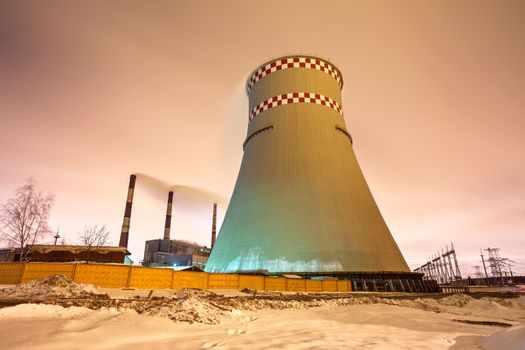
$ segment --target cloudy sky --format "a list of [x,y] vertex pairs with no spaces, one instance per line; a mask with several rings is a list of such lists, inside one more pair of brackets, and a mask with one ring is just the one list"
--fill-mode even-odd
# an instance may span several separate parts
[[86,224],[107,224],[117,245],[129,176],[133,172],[149,175],[138,179],[131,226],[130,248],[136,261],[143,258],[143,240],[162,237],[165,208],[165,186],[181,185],[192,190],[176,194],[173,228],[175,237],[209,244],[212,201],[219,200],[219,215],[223,215],[235,182],[242,155],[242,144],[246,133],[248,108],[243,86],[248,74],[266,59],[289,53],[309,53],[330,59],[341,69],[345,82],[342,96],[346,122],[354,140],[354,149],[382,213],[410,266],[416,267],[453,240],[464,272],[479,264],[479,248],[499,247],[503,256],[516,260],[515,271],[525,273],[525,56],[525,2],[521,1],[187,1],[32,1],[0,0],[0,203],[11,197],[15,188],[31,176],[56,197],[50,223],[71,243]]

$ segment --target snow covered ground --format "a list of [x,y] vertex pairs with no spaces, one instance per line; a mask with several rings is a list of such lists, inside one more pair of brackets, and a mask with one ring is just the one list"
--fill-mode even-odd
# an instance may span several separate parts
[[[525,349],[525,296],[518,299],[488,298],[475,299],[465,295],[454,295],[443,298],[421,298],[410,300],[403,298],[389,299],[365,296],[323,300],[298,295],[298,300],[282,295],[254,298],[237,294],[225,297],[205,291],[188,290],[179,292],[165,291],[158,293],[169,297],[153,300],[141,297],[127,304],[119,304],[118,308],[98,305],[95,309],[45,304],[21,304],[0,309],[0,349],[127,349],[294,349]],[[35,290],[38,296],[60,296],[61,290],[71,297],[91,295],[101,295],[102,291],[89,286],[70,285],[54,281],[58,286],[43,286],[37,282],[31,288],[22,286],[0,290],[0,298],[10,295],[19,298]],[[133,291],[118,291],[114,291],[121,299]],[[494,325],[482,324],[489,321]],[[503,324],[514,325],[507,328]]]

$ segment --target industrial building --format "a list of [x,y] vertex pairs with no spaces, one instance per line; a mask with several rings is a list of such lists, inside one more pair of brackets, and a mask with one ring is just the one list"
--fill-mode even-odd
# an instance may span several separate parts
[[[122,247],[105,246],[97,247],[91,247],[75,245],[51,245],[38,244],[34,245],[28,245],[24,248],[27,252],[24,259],[31,262],[83,262],[85,261],[103,263],[131,263],[128,257],[130,253],[126,248]],[[7,262],[15,262],[20,261],[20,248],[14,248],[10,249],[4,249],[0,250],[0,261]]]
[[389,230],[368,187],[353,150],[353,139],[345,124],[341,94],[343,79],[340,70],[327,60],[312,56],[294,55],[274,59],[261,65],[249,76],[246,87],[249,100],[248,133],[243,144],[244,153],[238,177],[220,232],[206,267],[207,272],[261,272],[269,274],[291,273],[306,276],[322,276],[331,275],[365,281],[395,284],[394,281],[407,280],[416,281],[416,285],[421,286],[421,274],[411,272]]
[[[163,239],[159,239],[149,240],[145,242],[145,247],[144,258],[142,265],[150,267],[158,267],[187,268],[192,267],[200,270],[204,269],[211,251],[211,248],[192,242],[181,240],[171,240],[171,229],[173,198],[173,193],[171,190],[168,194],[164,234]],[[216,203],[214,203],[213,208],[212,235],[212,246],[215,239],[216,215]]]
[[198,244],[180,240],[159,239],[145,241],[145,246],[144,259],[142,265],[150,267],[195,267],[202,270],[205,266],[209,256],[211,249],[205,246],[198,245]]
[[[174,194],[171,190],[168,195],[163,239],[155,239],[146,241],[145,244],[144,258],[142,262],[142,266],[155,267],[167,267],[179,269],[192,268],[203,270],[207,262],[211,249],[193,242],[171,239],[171,231],[172,211]],[[136,181],[136,175],[131,175],[129,184],[124,217],[120,239],[120,245],[126,248],[128,243],[134,192]],[[212,232],[212,246],[214,242],[216,234],[216,216],[217,206],[214,202],[213,207]]]

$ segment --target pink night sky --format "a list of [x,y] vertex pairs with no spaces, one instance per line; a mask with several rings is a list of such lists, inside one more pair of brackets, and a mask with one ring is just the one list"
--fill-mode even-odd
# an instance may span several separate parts
[[[5,202],[30,175],[57,198],[49,221],[70,244],[85,224],[106,224],[112,233],[112,243],[117,245],[130,173],[146,174],[166,183],[188,186],[212,192],[203,194],[188,187],[175,194],[173,237],[210,244],[212,201],[219,200],[219,217],[223,216],[237,176],[248,119],[248,105],[243,85],[249,73],[268,58],[291,53],[306,53],[326,57],[340,68],[344,76],[343,105],[347,125],[352,134],[356,153],[373,194],[410,267],[414,268],[453,240],[463,272],[472,272],[472,265],[480,265],[479,248],[500,247],[502,255],[515,261],[514,271],[525,275],[525,1],[308,1],[28,1],[0,0],[0,202]],[[139,175],[131,222],[130,249],[136,262],[142,259],[144,240],[162,237],[167,193],[160,184]]]

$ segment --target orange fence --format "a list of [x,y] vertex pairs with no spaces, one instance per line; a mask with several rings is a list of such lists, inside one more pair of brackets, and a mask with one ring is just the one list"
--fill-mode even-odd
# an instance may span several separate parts
[[87,283],[108,288],[166,289],[196,288],[201,289],[225,289],[238,290],[243,289],[304,292],[346,292],[351,291],[351,283],[347,280],[311,280],[264,276],[260,275],[248,275],[178,271],[160,268],[150,268],[127,265],[64,263],[0,263],[0,284],[15,284],[27,282],[31,280],[43,278],[55,274],[61,274],[79,283]]

